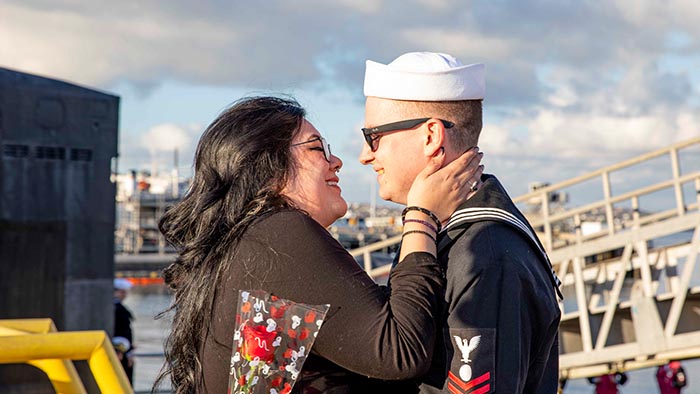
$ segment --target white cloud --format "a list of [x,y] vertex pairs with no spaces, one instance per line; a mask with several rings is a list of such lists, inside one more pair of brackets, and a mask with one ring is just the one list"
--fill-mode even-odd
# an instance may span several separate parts
[[231,42],[235,42],[236,33],[199,20],[175,19],[150,15],[130,15],[126,18],[116,16],[85,15],[73,10],[59,10],[3,5],[0,9],[5,18],[0,25],[0,64],[30,72],[64,78],[82,83],[103,86],[122,78],[138,81],[157,80],[172,74],[195,75],[209,71],[213,68],[211,53]]
[[[102,2],[46,0],[4,0],[0,5],[0,65],[107,89],[119,83],[153,88],[167,80],[187,84],[259,90],[307,89],[318,91],[340,89],[351,91],[337,101],[360,101],[364,59],[388,62],[405,51],[430,50],[449,52],[466,62],[487,63],[487,97],[484,103],[488,121],[482,134],[481,146],[509,176],[527,171],[527,179],[560,176],[587,168],[586,158],[607,156],[611,161],[699,135],[700,131],[700,69],[696,66],[700,51],[700,8],[695,0],[616,0],[612,3],[520,1],[495,2],[483,0],[456,3],[448,1],[348,0],[329,2],[319,0],[247,2],[234,2],[173,0]],[[137,137],[122,131],[122,157],[149,156],[148,150],[161,154],[175,147],[192,150],[197,137],[189,126],[162,124]],[[347,127],[349,141],[334,138],[333,145],[340,152],[356,151],[361,144],[355,128]],[[338,113],[319,115],[319,124],[350,126],[356,119],[346,120]],[[344,122],[325,121],[330,115]]]
[[119,171],[146,169],[154,173],[168,172],[174,168],[175,162],[175,153],[177,149],[177,165],[181,175],[187,176],[191,174],[192,159],[201,133],[203,129],[201,125],[193,124],[182,125],[170,123],[163,123],[151,127],[143,133],[121,131],[120,140],[120,155]]
[[700,133],[700,116],[690,114],[668,115],[654,115],[627,117],[591,113],[587,114],[571,114],[556,110],[547,109],[539,112],[535,118],[529,120],[525,118],[509,120],[525,126],[527,130],[525,138],[516,139],[505,128],[498,125],[485,125],[480,144],[484,151],[506,156],[515,161],[532,156],[548,159],[553,163],[575,159],[584,161],[595,158],[605,158],[609,161],[622,160],[647,151],[656,150],[681,141],[697,137]]
[[[673,0],[661,2],[653,0],[615,0],[614,4],[622,16],[624,20],[639,28],[653,29],[662,28],[676,28],[682,30],[689,29],[700,34],[700,26],[697,24],[700,19],[700,8],[695,0]],[[697,33],[694,37],[698,37]]]
[[508,129],[494,124],[484,124],[479,140],[479,146],[481,150],[490,154],[511,154],[517,150],[517,142],[511,135]]
[[[380,9],[381,5],[381,1],[373,0],[338,0],[334,2],[345,7],[350,11],[355,11],[366,14],[374,14]],[[316,0],[320,3],[327,3],[327,1],[323,0]]]
[[466,31],[463,27],[457,28],[446,28],[443,26],[436,27],[432,26],[423,28],[407,28],[403,30],[401,36],[420,50],[429,50],[448,53],[453,55],[461,59],[466,63],[473,63],[470,59],[476,56],[480,59],[485,59],[497,60],[507,58],[513,51],[512,45],[514,41],[501,38],[495,37],[485,37],[477,32]]
[[149,129],[141,138],[141,147],[153,153],[158,152],[172,152],[176,149],[180,151],[188,150],[192,150],[193,140],[193,134],[200,130],[197,125],[183,126],[172,124],[160,124]]

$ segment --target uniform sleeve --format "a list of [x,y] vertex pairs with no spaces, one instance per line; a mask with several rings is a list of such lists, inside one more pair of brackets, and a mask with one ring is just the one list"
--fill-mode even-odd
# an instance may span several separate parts
[[[293,301],[312,304],[330,304],[330,310],[312,348],[313,352],[349,370],[367,376],[384,379],[405,379],[421,375],[429,366],[433,351],[436,328],[436,312],[443,295],[444,281],[442,272],[434,257],[426,253],[414,253],[406,257],[391,274],[391,293],[374,283],[343,247],[323,228],[305,215],[295,212],[274,215],[251,232],[239,246],[231,272],[217,301],[235,305],[238,288],[262,289]],[[215,314],[219,320],[215,323],[216,337],[232,338],[235,307],[221,309],[215,306]]]
[[[531,355],[532,332],[531,312],[528,305],[531,298],[521,272],[510,258],[508,241],[492,231],[500,225],[482,227],[473,238],[466,237],[453,247],[459,251],[459,257],[450,256],[448,276],[451,280],[462,275],[447,287],[450,306],[448,321],[449,337],[454,353],[449,369],[447,385],[478,384],[488,388],[485,392],[521,393],[528,384],[527,379]],[[496,241],[504,242],[495,245]]]

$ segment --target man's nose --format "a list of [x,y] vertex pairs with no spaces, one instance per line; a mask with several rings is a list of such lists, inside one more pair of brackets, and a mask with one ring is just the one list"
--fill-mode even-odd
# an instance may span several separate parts
[[374,160],[374,156],[373,153],[367,144],[368,143],[363,143],[362,145],[362,149],[359,157],[359,161],[364,165],[369,165]]

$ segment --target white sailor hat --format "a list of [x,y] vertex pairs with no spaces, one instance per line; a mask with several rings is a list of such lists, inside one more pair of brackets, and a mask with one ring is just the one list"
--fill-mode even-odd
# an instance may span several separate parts
[[476,100],[483,99],[485,94],[485,65],[479,64],[463,65],[459,60],[448,54],[428,52],[411,52],[400,56],[387,65],[367,60],[364,87],[364,96],[369,96],[399,100],[422,101],[445,101]]
[[127,279],[121,278],[115,278],[113,282],[114,289],[117,290],[127,290],[131,289],[132,285]]

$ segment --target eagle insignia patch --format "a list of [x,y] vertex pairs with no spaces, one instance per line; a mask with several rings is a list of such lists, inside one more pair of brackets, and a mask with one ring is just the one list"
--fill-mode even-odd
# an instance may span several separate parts
[[495,392],[495,329],[450,329],[450,334],[454,350],[450,370],[447,377],[446,386],[447,391],[454,394],[483,394]]

